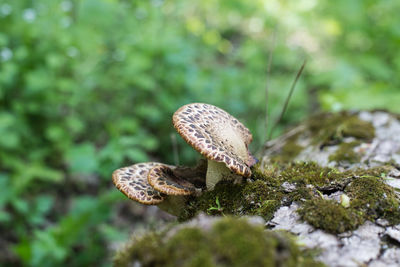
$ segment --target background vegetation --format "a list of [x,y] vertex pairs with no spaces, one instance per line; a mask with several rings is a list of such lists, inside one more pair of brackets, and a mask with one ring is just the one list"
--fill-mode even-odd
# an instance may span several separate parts
[[[272,65],[268,80],[271,117],[277,117],[292,80],[304,59],[308,59],[308,64],[296,90],[280,129],[320,109],[326,110],[382,108],[400,112],[400,49],[400,2],[396,0],[376,1],[369,0],[335,1],[300,0],[296,1],[261,0],[249,1],[232,0],[228,1],[207,0],[199,1],[169,0],[134,1],[122,0],[41,0],[0,0],[0,261],[7,265],[54,266],[109,265],[115,244],[128,238],[128,234],[141,219],[132,213],[121,212],[121,205],[132,205],[112,186],[110,174],[114,169],[133,163],[150,160],[175,163],[171,151],[176,138],[180,163],[194,164],[197,157],[175,132],[171,123],[171,116],[176,109],[189,102],[205,102],[217,105],[241,119],[254,133],[253,151],[266,140],[265,116],[268,57],[273,49]],[[120,223],[124,213],[128,223]]]

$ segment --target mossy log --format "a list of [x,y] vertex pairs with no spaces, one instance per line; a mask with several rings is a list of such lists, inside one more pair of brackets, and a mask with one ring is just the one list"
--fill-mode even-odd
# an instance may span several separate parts
[[[262,150],[260,163],[252,167],[253,176],[239,185],[224,180],[217,184],[214,190],[206,192],[198,197],[189,197],[178,216],[178,223],[185,224],[200,214],[223,217],[227,216],[230,223],[223,226],[234,238],[225,245],[238,250],[236,254],[227,256],[216,242],[224,232],[188,230],[191,234],[178,241],[188,240],[188,247],[193,246],[194,254],[180,255],[186,259],[190,257],[191,261],[183,261],[183,266],[234,266],[238,262],[255,263],[251,266],[308,266],[324,264],[331,266],[357,266],[365,264],[371,266],[400,266],[400,125],[399,116],[381,111],[371,112],[345,112],[334,114],[321,114],[313,117],[293,128],[280,137],[265,144]],[[150,249],[154,251],[152,264],[161,262],[161,266],[173,265],[180,261],[169,261],[169,254],[179,255],[180,247],[171,247],[168,240],[183,237],[180,231],[171,236],[169,228],[158,233],[154,233],[137,240],[119,252],[116,263],[129,262],[138,262],[144,266],[149,266],[144,259],[149,259],[142,248],[147,246],[143,240],[162,240],[163,247],[152,244]],[[276,231],[286,231],[285,242],[290,245],[285,255],[290,255],[282,260],[276,246],[245,247],[243,251],[252,250],[242,254],[239,242],[252,243],[253,238],[249,233],[253,231],[249,225],[245,226],[235,218],[244,216],[260,216],[264,221],[264,230],[258,234],[261,239],[260,244],[282,241],[282,237],[277,238]],[[271,255],[267,261],[254,250],[259,249],[267,255]],[[309,249],[318,250],[319,254],[312,259]],[[302,247],[297,247],[290,235],[295,236]],[[235,234],[235,224],[245,228]],[[192,227],[203,228],[205,224],[192,224]],[[196,233],[198,237],[186,238]],[[196,244],[189,240],[199,240]],[[207,265],[196,265],[197,262]],[[153,258],[158,255],[162,258]]]

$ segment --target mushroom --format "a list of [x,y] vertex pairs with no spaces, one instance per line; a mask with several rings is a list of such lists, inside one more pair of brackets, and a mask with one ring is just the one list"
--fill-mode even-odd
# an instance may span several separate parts
[[112,175],[112,179],[115,186],[124,194],[129,198],[140,203],[147,205],[156,205],[164,201],[166,195],[158,191],[151,187],[147,180],[147,176],[149,171],[154,167],[160,165],[160,163],[152,162],[142,163],[133,165],[115,170]]
[[147,178],[149,185],[153,187],[156,190],[164,194],[169,195],[190,195],[195,194],[196,190],[195,186],[190,182],[175,175],[174,174],[171,168],[165,165],[157,165],[150,170],[148,174]]
[[212,190],[217,182],[223,179],[232,179],[239,182],[243,177],[251,177],[251,172],[250,167],[258,161],[249,153],[248,146],[252,140],[252,136],[249,130],[235,118],[223,110],[213,105],[201,103],[192,103],[184,106],[177,110],[173,116],[173,125],[184,140],[207,159],[207,164],[206,181],[207,189]]
[[135,164],[131,166],[118,169],[113,172],[112,177],[113,182],[118,189],[129,198],[142,204],[149,205],[155,205],[167,212],[174,215],[178,214],[180,209],[183,205],[185,200],[184,196],[195,194],[197,191],[194,185],[188,181],[174,175],[173,171],[177,167],[154,162],[143,163]]

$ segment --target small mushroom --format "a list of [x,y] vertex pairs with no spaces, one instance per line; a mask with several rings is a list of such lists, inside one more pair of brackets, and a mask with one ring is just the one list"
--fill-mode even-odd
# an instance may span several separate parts
[[197,190],[193,184],[173,174],[173,170],[177,167],[154,162],[148,162],[146,163],[141,163],[118,169],[113,172],[112,178],[113,182],[118,189],[129,198],[142,204],[149,205],[157,205],[158,207],[171,214],[176,215],[180,212],[180,208],[184,205],[185,200],[184,196],[196,194]]
[[149,172],[153,167],[161,165],[160,163],[152,162],[147,162],[133,165],[128,167],[125,167],[115,170],[112,175],[112,179],[115,186],[124,194],[129,198],[142,204],[149,205],[156,205],[164,201],[166,195],[156,190],[148,184],[147,177]]
[[174,126],[183,139],[208,160],[207,165],[206,181],[207,189],[212,190],[216,183],[222,179],[229,179],[240,180],[244,177],[251,177],[251,172],[250,167],[258,161],[249,153],[248,146],[252,140],[252,136],[249,130],[235,118],[223,110],[210,104],[198,103],[194,103],[183,106],[174,113],[173,118],[173,122]]
[[174,174],[171,168],[165,165],[157,165],[150,170],[147,177],[149,184],[156,190],[167,195],[171,195],[175,196],[180,195],[191,195],[195,194],[196,190],[195,186],[190,182],[175,175]]

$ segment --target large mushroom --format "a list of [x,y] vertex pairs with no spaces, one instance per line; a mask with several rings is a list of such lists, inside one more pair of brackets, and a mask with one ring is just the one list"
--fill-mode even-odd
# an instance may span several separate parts
[[184,140],[207,159],[207,164],[206,181],[207,189],[212,190],[217,182],[223,179],[241,180],[244,177],[251,177],[251,172],[250,167],[258,161],[249,153],[248,146],[252,140],[252,135],[248,129],[235,118],[223,110],[213,105],[201,103],[191,103],[180,108],[173,114],[173,125]]
[[173,166],[155,162],[149,162],[136,164],[131,166],[118,169],[112,173],[112,178],[113,182],[118,189],[129,198],[142,204],[149,205],[155,205],[171,214],[176,215],[180,212],[180,209],[183,205],[185,199],[184,196],[195,195],[199,190],[190,182],[174,174],[174,170],[179,169]]

